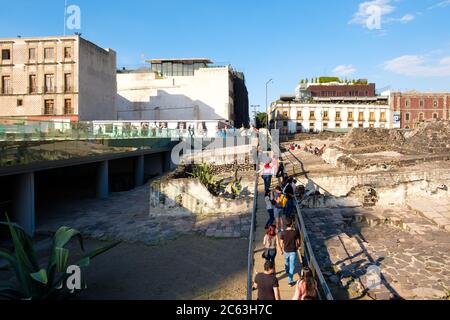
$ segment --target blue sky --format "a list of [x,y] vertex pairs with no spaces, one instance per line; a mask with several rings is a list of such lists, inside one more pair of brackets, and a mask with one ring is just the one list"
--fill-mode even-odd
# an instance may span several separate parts
[[[390,85],[393,89],[431,91],[450,91],[450,0],[313,0],[167,0],[163,1],[147,0],[68,0],[69,4],[78,5],[81,9],[81,31],[84,37],[104,47],[110,47],[118,51],[118,66],[138,67],[143,59],[169,57],[207,57],[219,64],[230,64],[245,73],[250,94],[250,104],[265,106],[265,82],[272,77],[274,82],[269,91],[269,99],[273,100],[281,94],[292,93],[300,79],[328,75],[340,75],[352,78],[368,78],[382,88]],[[61,35],[63,31],[64,0],[29,1],[17,0],[2,3],[0,14],[0,37]],[[380,29],[367,25],[368,9],[379,8],[375,13],[380,17]]]

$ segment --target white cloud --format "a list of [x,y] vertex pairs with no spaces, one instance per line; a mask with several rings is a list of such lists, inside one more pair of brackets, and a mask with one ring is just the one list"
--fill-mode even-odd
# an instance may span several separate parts
[[440,61],[440,64],[445,65],[449,65],[450,63],[450,57],[444,57],[446,58],[442,58]]
[[402,17],[402,18],[395,20],[396,21],[403,23],[407,23],[413,21],[415,18],[415,16],[411,14],[407,14]]
[[430,10],[442,8],[444,8],[448,6],[450,6],[450,0],[443,0],[445,1],[441,1],[428,8]]
[[[408,23],[415,20],[416,16],[412,14],[406,14],[401,17],[390,17],[390,15],[396,11],[396,7],[392,4],[393,0],[373,0],[360,3],[358,10],[353,16],[353,17],[349,22],[349,24],[357,24],[371,30],[376,29],[382,29],[381,27],[383,23]],[[397,0],[393,1],[397,3]]]
[[351,65],[338,65],[333,71],[333,73],[339,76],[343,76],[341,77],[353,75],[358,70]]
[[398,74],[407,76],[426,77],[450,77],[450,56],[439,59],[441,60],[427,58],[427,56],[415,55],[404,55],[388,61],[384,62],[384,69]]

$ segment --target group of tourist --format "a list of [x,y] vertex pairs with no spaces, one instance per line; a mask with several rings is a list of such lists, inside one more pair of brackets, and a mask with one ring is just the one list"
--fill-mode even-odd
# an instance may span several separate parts
[[[258,300],[281,300],[275,262],[278,253],[284,255],[285,261],[285,272],[288,277],[288,282],[290,287],[295,287],[295,293],[292,300],[312,300],[316,299],[317,293],[317,284],[311,271],[307,268],[303,268],[300,280],[296,282],[294,279],[297,266],[299,259],[298,252],[301,245],[300,234],[296,227],[296,213],[295,197],[297,186],[297,181],[292,177],[288,177],[283,163],[275,159],[266,159],[259,172],[264,182],[266,207],[269,217],[265,226],[266,234],[263,241],[264,247],[263,257],[265,260],[264,273],[257,273],[254,283],[254,288],[258,290]],[[271,191],[272,181],[274,177],[281,179],[282,183]]]
[[327,147],[327,145],[325,144],[321,147],[313,146],[313,144],[311,142],[310,144],[306,144],[304,148],[302,148],[302,146],[298,144],[291,144],[290,147],[290,151],[295,152],[293,151],[300,150],[298,151],[302,150],[308,153],[310,153],[317,156],[322,156],[324,153]]

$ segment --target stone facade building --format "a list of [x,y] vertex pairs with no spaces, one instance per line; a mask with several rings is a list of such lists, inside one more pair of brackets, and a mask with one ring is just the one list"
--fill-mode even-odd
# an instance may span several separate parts
[[391,93],[391,101],[393,112],[397,114],[400,118],[401,128],[406,129],[412,129],[421,123],[436,120],[443,120],[450,119],[450,93],[421,93],[413,91],[414,92],[395,92]]
[[117,89],[116,76],[116,53],[110,49],[104,49],[78,36],[0,39],[0,117],[8,117],[42,120],[56,120],[65,119],[73,121],[82,120],[117,120],[116,106],[115,102]]

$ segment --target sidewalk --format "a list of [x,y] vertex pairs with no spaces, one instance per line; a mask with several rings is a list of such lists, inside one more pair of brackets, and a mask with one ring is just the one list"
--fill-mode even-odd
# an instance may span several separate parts
[[[265,260],[262,256],[264,249],[263,242],[266,230],[265,229],[265,225],[269,217],[266,208],[264,197],[264,187],[262,179],[259,180],[258,203],[258,209],[256,219],[257,227],[255,235],[255,243],[254,260],[255,260],[253,280],[257,272],[259,273],[264,272],[264,268]],[[279,281],[281,300],[291,300],[295,292],[295,287],[289,287],[287,275],[285,272],[285,263],[284,256],[278,252],[276,259],[276,276]],[[253,291],[253,300],[257,300],[257,291]],[[296,271],[298,274],[301,270],[299,263],[298,262]],[[276,187],[276,182],[275,178],[272,182],[272,189]],[[296,282],[299,278],[297,273],[294,278]]]

